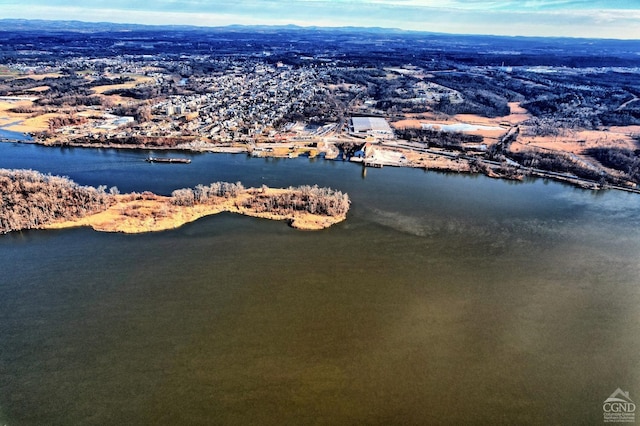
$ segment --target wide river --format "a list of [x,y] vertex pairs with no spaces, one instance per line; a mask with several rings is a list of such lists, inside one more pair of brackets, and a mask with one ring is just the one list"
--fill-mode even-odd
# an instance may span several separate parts
[[303,159],[257,159],[242,155],[194,154],[190,165],[149,164],[142,161],[150,152],[51,148],[8,143],[0,144],[0,168],[29,168],[70,177],[81,184],[116,186],[123,192],[148,190],[168,195],[173,189],[218,181],[241,181],[247,186],[317,184],[348,192],[353,203],[347,221],[320,232],[292,230],[284,223],[226,214],[205,218],[173,231],[139,235],[105,234],[86,229],[24,232],[0,236],[0,425],[121,425],[246,424],[258,425],[353,424],[603,424],[603,403],[618,387],[640,402],[640,195],[614,191],[592,192],[538,179],[521,183],[400,168],[368,169],[365,177],[360,167],[349,163]]

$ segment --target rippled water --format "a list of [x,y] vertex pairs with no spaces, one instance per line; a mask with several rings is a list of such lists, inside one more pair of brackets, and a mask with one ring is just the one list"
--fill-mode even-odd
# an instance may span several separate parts
[[366,178],[355,164],[306,160],[268,160],[229,155],[193,155],[191,165],[148,164],[141,160],[149,153],[68,149],[63,151],[27,145],[0,144],[0,167],[27,167],[71,177],[80,183],[168,193],[173,189],[219,180],[279,186],[319,183],[350,193],[353,204],[347,221],[322,232],[298,232],[281,223],[227,214],[205,218],[174,231],[132,236],[98,233],[85,229],[25,232],[0,238],[0,424],[442,424],[601,424],[603,401],[619,386],[636,401],[640,386],[640,196],[618,192],[590,192],[540,180],[516,184],[492,179],[389,168],[368,170]]

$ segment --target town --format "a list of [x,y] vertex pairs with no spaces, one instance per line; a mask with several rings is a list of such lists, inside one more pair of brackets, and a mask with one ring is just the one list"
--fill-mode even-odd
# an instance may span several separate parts
[[[32,141],[46,145],[162,149],[240,153],[256,156],[342,158],[374,167],[389,165],[472,173],[512,179],[537,176],[561,180],[592,189],[612,187],[635,191],[640,179],[637,145],[640,137],[640,90],[634,77],[640,73],[639,61],[621,47],[608,57],[545,56],[536,51],[536,44],[522,42],[520,54],[487,52],[470,62],[463,59],[471,47],[451,40],[452,51],[445,54],[409,33],[390,41],[377,34],[367,34],[368,41],[355,45],[356,35],[348,33],[336,36],[341,46],[305,30],[274,30],[270,32],[170,32],[160,35],[147,28],[138,32],[104,32],[94,40],[79,40],[79,33],[67,32],[64,38],[42,36],[25,43],[23,30],[9,31],[8,46],[0,54],[0,130],[28,134]],[[399,46],[414,49],[412,55],[398,54]]]

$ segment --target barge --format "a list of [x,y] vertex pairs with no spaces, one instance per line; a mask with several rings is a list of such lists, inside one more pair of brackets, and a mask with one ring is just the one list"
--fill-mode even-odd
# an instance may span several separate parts
[[191,159],[181,158],[177,158],[155,157],[148,157],[145,161],[152,163],[170,163],[187,164],[191,163]]

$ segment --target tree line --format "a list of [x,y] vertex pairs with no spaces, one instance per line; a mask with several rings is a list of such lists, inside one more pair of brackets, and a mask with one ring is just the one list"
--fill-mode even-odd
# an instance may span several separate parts
[[509,157],[523,166],[559,173],[570,173],[580,178],[598,182],[612,180],[611,184],[618,182],[599,171],[591,168],[586,167],[578,162],[568,154],[556,153],[528,150],[529,151],[508,152]]
[[243,206],[258,212],[266,212],[285,215],[297,212],[306,212],[319,215],[335,217],[344,215],[349,211],[350,201],[348,194],[326,187],[304,185],[297,187],[290,187],[284,192],[273,194],[258,191],[254,191],[251,198],[247,199],[243,204]]
[[396,129],[395,132],[397,137],[408,141],[419,142],[426,144],[431,147],[436,147],[453,149],[458,150],[463,150],[463,144],[468,143],[472,143],[479,144],[483,142],[484,138],[479,135],[472,135],[459,132],[446,132],[429,129],[406,128],[404,129]]
[[609,147],[604,147],[602,148],[590,148],[586,150],[586,154],[594,158],[607,167],[609,167],[622,172],[625,177],[631,181],[640,184],[640,150],[633,151],[628,149]]
[[96,188],[88,186],[81,186],[66,177],[47,175],[31,170],[16,170],[0,169],[0,234],[18,230],[35,228],[59,220],[70,220],[101,211],[109,207],[112,197],[106,191],[106,186]]
[[241,183],[216,182],[209,185],[199,185],[194,188],[184,188],[173,191],[171,195],[171,202],[175,205],[188,207],[200,204],[214,204],[224,198],[234,198],[244,193],[249,193],[250,197],[242,202],[242,207],[258,212],[266,212],[284,215],[296,212],[305,212],[327,216],[340,216],[346,214],[349,208],[350,202],[348,194],[330,188],[306,185],[297,187],[289,187],[285,191],[273,193],[267,191],[268,187],[245,189]]
[[186,188],[174,190],[171,195],[171,200],[172,204],[180,206],[193,206],[197,204],[215,204],[221,198],[234,198],[246,190],[240,182],[233,183],[223,182],[214,182],[207,186],[200,184],[193,188]]

